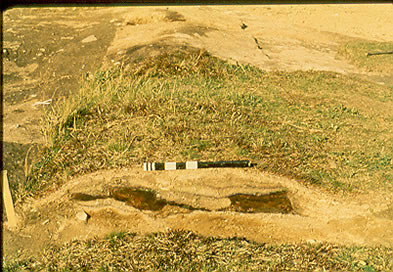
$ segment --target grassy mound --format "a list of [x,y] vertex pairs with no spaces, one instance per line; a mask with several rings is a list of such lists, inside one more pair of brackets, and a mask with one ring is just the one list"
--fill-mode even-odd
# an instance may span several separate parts
[[79,94],[59,103],[46,116],[43,129],[48,141],[44,157],[34,168],[25,185],[27,191],[32,192],[66,176],[79,175],[99,169],[142,164],[146,161],[219,160],[250,159],[262,170],[289,177],[335,190],[392,189],[393,173],[393,92],[392,88],[329,72],[265,72],[252,66],[232,65],[211,56],[207,53],[193,50],[182,50],[165,54],[120,68],[97,72],[84,78]]
[[139,235],[123,232],[110,234],[104,239],[96,239],[84,241],[74,241],[58,248],[53,247],[43,252],[41,257],[7,262],[4,266],[5,271],[122,271],[391,271],[393,267],[393,250],[388,248],[345,247],[322,243],[290,245],[286,244],[280,246],[261,244],[238,238],[226,239],[206,238],[187,231],[172,231],[165,233],[155,233],[147,235]]

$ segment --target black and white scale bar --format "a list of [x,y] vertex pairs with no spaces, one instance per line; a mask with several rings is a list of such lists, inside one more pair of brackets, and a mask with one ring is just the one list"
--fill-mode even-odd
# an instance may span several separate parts
[[246,160],[238,160],[236,161],[226,161],[204,162],[195,161],[179,162],[171,162],[159,163],[155,162],[151,163],[151,162],[144,163],[144,171],[167,170],[192,169],[207,168],[233,168],[250,167],[254,165],[250,161]]

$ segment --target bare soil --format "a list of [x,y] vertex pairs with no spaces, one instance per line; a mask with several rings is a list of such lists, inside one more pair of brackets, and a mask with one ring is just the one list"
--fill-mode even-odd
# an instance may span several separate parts
[[[244,64],[250,63],[265,70],[323,70],[364,76],[384,84],[391,82],[392,75],[367,73],[337,56],[337,49],[342,42],[353,39],[392,41],[393,5],[299,5],[295,6],[228,6],[84,8],[64,8],[12,9],[3,13],[3,65],[4,69],[3,104],[4,123],[3,128],[3,167],[8,170],[13,189],[24,179],[25,160],[30,163],[34,150],[27,156],[30,146],[44,144],[44,139],[40,133],[40,120],[44,108],[51,105],[33,105],[49,99],[54,103],[77,91],[81,76],[99,68],[120,65],[161,52],[175,46],[189,46],[205,49],[217,57]],[[119,229],[140,233],[173,229],[187,229],[203,235],[226,237],[238,236],[261,242],[288,243],[324,241],[348,245],[393,245],[393,192],[343,195],[326,192],[316,188],[308,188],[294,180],[273,176],[253,170],[226,169],[190,170],[167,172],[145,172],[139,167],[98,172],[72,179],[63,186],[37,199],[30,199],[16,205],[19,221],[18,229],[3,228],[3,241],[5,257],[36,253],[51,244],[60,244],[67,241],[102,236]],[[267,195],[285,190],[294,211],[289,213],[244,212],[234,209],[230,196],[238,194],[256,194]],[[108,195],[109,186],[137,187],[154,191],[158,198],[167,202],[160,210],[142,209]],[[106,197],[82,201],[70,197],[76,193]],[[87,221],[79,219],[82,211],[90,216]]]

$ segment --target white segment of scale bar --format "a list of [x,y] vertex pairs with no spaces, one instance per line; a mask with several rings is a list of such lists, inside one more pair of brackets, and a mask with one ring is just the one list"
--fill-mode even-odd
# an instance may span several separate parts
[[165,170],[176,170],[176,162],[166,162],[165,165]]
[[152,163],[148,162],[146,163],[144,163],[144,171],[152,171]]
[[196,161],[187,161],[186,164],[186,169],[198,169],[198,162]]

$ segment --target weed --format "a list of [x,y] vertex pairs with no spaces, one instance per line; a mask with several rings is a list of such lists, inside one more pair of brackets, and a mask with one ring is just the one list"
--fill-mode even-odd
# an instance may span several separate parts
[[[120,232],[112,232],[106,236],[106,240],[107,240],[112,244],[113,244],[118,240],[124,239],[125,235],[127,235],[127,232],[123,231],[118,231]],[[132,235],[134,234],[129,234]]]

